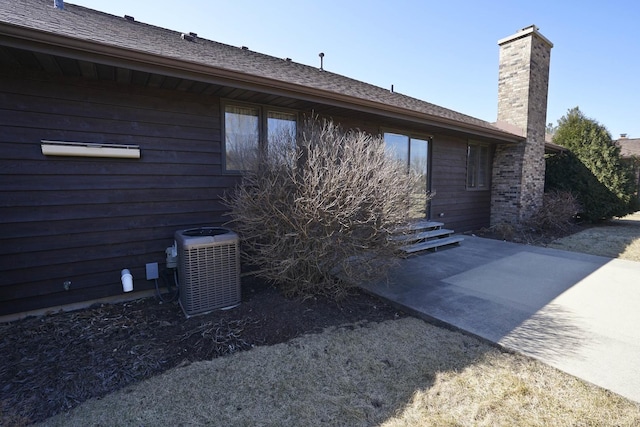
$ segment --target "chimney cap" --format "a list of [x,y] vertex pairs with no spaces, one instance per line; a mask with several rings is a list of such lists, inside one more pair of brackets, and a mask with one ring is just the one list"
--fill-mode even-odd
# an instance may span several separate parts
[[621,133],[620,135],[620,139],[626,139],[627,137],[627,133]]
[[539,31],[539,28],[533,24],[523,28],[520,30],[518,31],[523,32],[532,29],[535,31]]
[[513,41],[524,38],[528,36],[536,36],[548,44],[550,48],[553,48],[553,43],[540,33],[538,27],[534,25],[530,25],[519,30],[514,34],[505,38],[499,40],[497,45],[501,46]]

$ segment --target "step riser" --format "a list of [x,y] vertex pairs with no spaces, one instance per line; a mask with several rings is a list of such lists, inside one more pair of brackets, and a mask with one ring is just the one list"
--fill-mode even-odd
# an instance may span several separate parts
[[436,230],[431,230],[397,236],[392,236],[390,239],[393,241],[408,243],[422,241],[437,238],[448,237],[453,234],[453,230],[443,229],[438,229]]
[[403,247],[401,249],[404,253],[408,254],[412,254],[423,251],[432,249],[436,250],[441,247],[458,244],[464,240],[463,237],[455,236],[445,238],[432,240],[416,244]]
[[439,222],[423,220],[411,224],[398,230],[398,234],[389,238],[393,241],[404,245],[399,249],[407,255],[430,250],[436,250],[440,247],[458,244],[465,239],[459,236],[453,236],[454,231],[442,228],[444,224]]
[[425,221],[420,221],[409,224],[398,229],[398,234],[404,234],[423,231],[440,229],[445,223],[423,220]]

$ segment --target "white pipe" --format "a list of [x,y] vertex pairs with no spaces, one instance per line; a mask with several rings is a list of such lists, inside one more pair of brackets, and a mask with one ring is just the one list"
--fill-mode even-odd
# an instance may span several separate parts
[[123,292],[129,292],[133,290],[133,278],[129,270],[127,269],[123,269],[121,273],[121,279],[123,287]]

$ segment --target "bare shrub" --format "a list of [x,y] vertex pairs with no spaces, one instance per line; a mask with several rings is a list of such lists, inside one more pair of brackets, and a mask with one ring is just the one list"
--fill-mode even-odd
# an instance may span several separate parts
[[517,232],[517,227],[508,223],[502,222],[495,225],[491,226],[488,230],[494,233],[499,237],[504,240],[513,240]]
[[543,203],[542,207],[532,216],[529,222],[531,226],[544,230],[559,232],[564,232],[568,230],[574,225],[576,216],[581,208],[577,198],[571,191],[550,190],[544,194]]
[[307,296],[319,294],[339,299],[348,287],[385,274],[395,258],[393,254],[401,242],[387,238],[389,234],[407,219],[412,190],[416,185],[418,178],[386,154],[383,140],[360,131],[344,131],[332,122],[314,118],[304,121],[296,144],[270,142],[269,150],[260,161],[259,165],[246,172],[240,185],[226,200],[236,229],[243,240],[243,254],[250,263],[259,267],[256,274],[282,286],[285,294]]

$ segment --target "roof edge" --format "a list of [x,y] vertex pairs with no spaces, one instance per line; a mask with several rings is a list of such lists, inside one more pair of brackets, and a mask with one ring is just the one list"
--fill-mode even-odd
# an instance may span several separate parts
[[150,53],[62,35],[0,21],[0,40],[3,45],[45,53],[66,56],[76,59],[87,60],[87,56],[98,63],[105,63],[109,65],[125,67],[134,65],[137,69],[147,72],[162,72],[173,76],[194,79],[216,84],[234,84],[241,88],[258,89],[264,92],[310,100],[320,100],[333,105],[352,108],[357,105],[359,110],[380,114],[381,112],[392,113],[394,117],[495,139],[505,142],[518,142],[523,139],[520,132],[502,128],[493,124],[494,129],[432,115],[417,111],[352,96],[232,70]]

